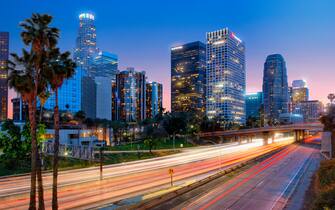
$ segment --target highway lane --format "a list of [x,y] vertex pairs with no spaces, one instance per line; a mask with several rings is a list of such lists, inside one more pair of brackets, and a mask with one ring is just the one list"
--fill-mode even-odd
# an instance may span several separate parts
[[[185,153],[159,158],[109,166],[104,167],[104,179],[100,180],[98,167],[76,170],[60,172],[59,179],[60,186],[59,191],[59,203],[61,209],[65,209],[98,205],[120,199],[142,194],[164,188],[168,186],[170,179],[167,168],[173,167],[175,171],[174,178],[175,181],[188,181],[198,176],[235,165],[241,162],[252,158],[286,145],[292,142],[292,138],[288,138],[273,144],[262,146],[262,140],[256,140],[252,143],[244,144],[240,145],[236,144],[232,144],[188,150]],[[29,201],[29,176],[18,176],[0,179],[0,209],[26,209]],[[50,187],[52,183],[52,178],[50,173],[44,174],[45,198],[47,208],[50,208],[51,202],[51,192]]]
[[244,172],[228,181],[212,189],[207,193],[195,197],[175,207],[175,209],[202,209],[226,209],[233,210],[256,209],[258,210],[283,209],[291,194],[298,182],[300,177],[309,166],[312,155],[318,155],[318,150],[314,147],[303,145],[292,145],[276,154],[268,158]]

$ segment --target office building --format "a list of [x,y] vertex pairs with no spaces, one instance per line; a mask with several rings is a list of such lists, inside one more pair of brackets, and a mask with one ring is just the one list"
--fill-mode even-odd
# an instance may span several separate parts
[[288,106],[289,102],[288,89],[287,75],[286,64],[284,59],[282,55],[278,54],[268,55],[264,64],[263,83],[264,112],[265,118],[265,123],[270,125],[279,123],[279,115],[283,113],[288,113]]
[[146,114],[147,118],[153,118],[159,114],[161,111],[162,113],[162,97],[163,89],[162,84],[155,82],[150,82],[146,84]]
[[[58,105],[60,110],[63,111],[68,111],[73,113],[77,112],[81,110],[81,106],[82,87],[82,79],[84,75],[85,77],[85,72],[82,68],[78,67],[75,69],[75,73],[74,76],[64,81],[62,85],[58,90]],[[51,90],[51,94],[50,96],[47,100],[44,106],[45,109],[53,110],[55,106],[55,95]]]
[[112,82],[110,78],[108,77],[102,77],[98,76],[94,78],[96,86],[96,118],[103,119],[111,120],[112,118]]
[[116,80],[117,96],[118,106],[113,108],[117,109],[117,117],[116,115],[117,120],[125,121],[130,122],[138,122],[144,120],[146,117],[146,76],[144,71],[140,72],[134,70],[134,68],[126,68],[128,69],[117,74]]
[[96,117],[96,110],[97,104],[96,100],[95,100],[97,96],[96,95],[97,86],[95,82],[94,78],[87,76],[83,76],[81,86],[82,86],[81,101],[81,110],[85,112],[87,118],[95,119]]
[[118,59],[117,55],[108,52],[102,51],[99,52],[99,53],[94,56],[92,64],[88,74],[93,77],[108,77],[114,80],[116,79],[116,75],[118,71]]
[[74,59],[78,67],[81,67],[83,70],[88,71],[93,60],[93,56],[98,53],[98,51],[96,41],[96,29],[94,24],[94,20],[95,18],[93,14],[87,13],[83,13],[79,15],[79,19],[80,23],[79,24],[78,35],[76,41],[76,47],[74,53]]
[[17,97],[10,100],[12,101],[13,115],[13,120],[16,121],[26,121],[28,118],[28,105],[25,101],[24,103],[21,97]]
[[257,92],[255,93],[247,93],[245,97],[246,109],[246,119],[250,118],[250,117],[254,118],[258,120],[260,119],[260,115],[261,109],[263,105],[263,93],[261,92]]
[[304,120],[304,122],[318,122],[324,107],[323,106],[322,102],[321,102],[317,100],[312,100],[308,101],[301,101],[295,105],[293,113],[294,112],[295,114],[299,114],[303,116]]
[[197,114],[201,114],[204,113],[205,107],[205,75],[206,57],[205,50],[206,52],[205,44],[198,41],[174,47],[171,48],[171,112],[193,112]]
[[304,101],[308,101],[309,99],[309,89],[308,89],[306,81],[302,80],[294,80],[292,83],[292,100],[293,106],[298,103]]
[[244,42],[240,39],[231,31],[227,28],[207,33],[207,49],[206,54],[207,65],[206,72],[206,113],[209,119],[217,119],[223,122],[228,122],[241,125],[245,124],[245,88],[246,84],[245,57],[245,47]]
[[0,32],[0,121],[6,120],[8,117],[8,86],[7,84],[8,70],[9,48],[9,33],[7,32]]

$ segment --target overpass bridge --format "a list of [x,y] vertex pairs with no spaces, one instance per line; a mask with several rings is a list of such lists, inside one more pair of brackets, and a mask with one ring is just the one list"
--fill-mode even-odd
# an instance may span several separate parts
[[205,132],[199,134],[199,138],[206,139],[210,138],[213,139],[218,138],[222,143],[224,140],[237,141],[241,141],[243,140],[252,141],[252,138],[256,136],[260,136],[264,139],[264,143],[267,144],[270,137],[274,138],[275,133],[294,133],[295,141],[302,141],[305,137],[306,133],[311,132],[321,132],[323,129],[323,125],[320,123],[303,123],[299,124],[293,124],[287,125],[273,126],[257,128],[248,129],[234,130],[223,131]]

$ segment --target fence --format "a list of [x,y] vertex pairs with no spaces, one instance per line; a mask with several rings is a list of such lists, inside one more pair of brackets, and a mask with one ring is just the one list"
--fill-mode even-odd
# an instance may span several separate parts
[[[93,160],[94,158],[94,148],[89,146],[80,146],[66,145],[60,144],[59,147],[59,156],[64,157],[68,157],[85,160]],[[44,142],[42,146],[42,152],[45,154],[49,155],[53,155],[54,153],[54,146],[53,142]]]

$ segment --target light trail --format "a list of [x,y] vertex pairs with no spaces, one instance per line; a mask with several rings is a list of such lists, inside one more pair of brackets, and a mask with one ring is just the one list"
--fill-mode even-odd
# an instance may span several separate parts
[[[263,145],[262,139],[257,139],[251,143],[239,145],[235,143],[227,145],[190,149],[183,153],[154,159],[139,161],[132,163],[118,164],[104,167],[104,179],[100,181],[99,171],[98,167],[67,171],[61,172],[59,176],[59,203],[60,209],[65,209],[89,206],[93,204],[99,204],[103,202],[111,202],[121,199],[156,191],[165,188],[169,186],[170,178],[167,169],[173,167],[175,172],[174,179],[176,182],[196,179],[197,177],[223,169],[224,169],[287,145],[293,142],[293,137],[291,140],[287,140],[267,145]],[[29,176],[21,176],[19,177],[11,177],[0,179],[0,209],[26,209],[29,202]],[[52,175],[49,173],[43,175],[44,179],[45,193],[45,202],[48,209],[51,207],[51,193]]]

